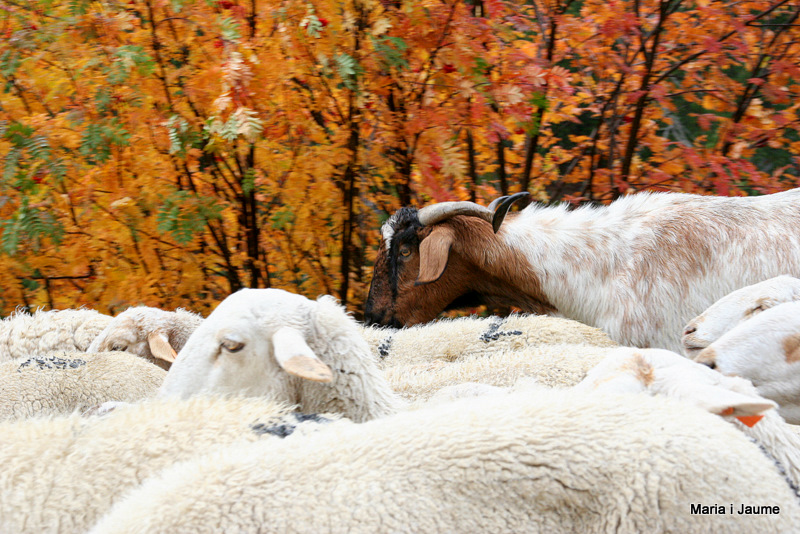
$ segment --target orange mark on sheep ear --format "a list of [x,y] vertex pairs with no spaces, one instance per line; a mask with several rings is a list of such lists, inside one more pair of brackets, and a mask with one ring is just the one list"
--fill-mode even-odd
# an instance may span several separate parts
[[454,231],[450,228],[446,226],[437,226],[431,231],[429,236],[423,239],[419,247],[419,272],[418,277],[415,283],[417,285],[433,282],[440,278],[447,266],[450,249],[454,241]]
[[800,361],[800,334],[794,334],[784,339],[783,346],[785,357],[787,363],[792,363]]
[[761,420],[765,416],[761,415],[753,415],[751,416],[737,416],[736,418],[741,422],[748,427],[752,427]]

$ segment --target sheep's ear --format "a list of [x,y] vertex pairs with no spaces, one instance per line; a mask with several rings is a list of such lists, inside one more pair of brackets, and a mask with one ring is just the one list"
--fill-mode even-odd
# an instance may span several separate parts
[[433,228],[429,235],[420,243],[419,250],[419,273],[415,285],[419,285],[434,282],[440,278],[447,266],[450,249],[454,241],[454,233],[452,229],[447,226],[440,225]]
[[713,386],[699,386],[695,389],[692,399],[698,406],[712,413],[720,415],[731,415],[737,417],[761,416],[767,411],[778,406],[774,402],[756,395],[748,395]]
[[282,327],[276,331],[272,338],[275,358],[280,366],[289,374],[308,380],[318,382],[331,382],[333,377],[332,369],[316,356],[299,331],[289,327]]
[[177,356],[176,351],[171,346],[165,333],[161,331],[153,331],[147,337],[148,343],[150,350],[154,357],[171,363],[174,362]]

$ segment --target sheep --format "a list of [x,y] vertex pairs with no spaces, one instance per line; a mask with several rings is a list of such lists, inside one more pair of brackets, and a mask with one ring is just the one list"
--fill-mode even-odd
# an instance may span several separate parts
[[405,412],[357,425],[331,426],[299,439],[229,446],[166,469],[127,494],[89,532],[93,534],[204,532],[582,532],[790,532],[800,521],[798,498],[770,459],[723,419],[676,400],[635,395],[589,395],[566,391],[521,391],[509,395],[460,400],[413,412]]
[[440,203],[418,209],[406,207],[394,213],[381,229],[382,237],[365,308],[366,322],[400,327],[429,321],[446,309],[473,305],[514,306],[526,312],[559,314],[605,331],[619,344],[681,351],[681,327],[716,300],[734,290],[779,274],[800,275],[800,189],[757,197],[733,198],[674,193],[642,193],[622,197],[607,206],[584,206],[570,211],[566,206],[531,206],[502,220],[514,196],[501,202],[495,220],[492,210],[470,202]]
[[18,311],[0,322],[0,363],[22,357],[40,356],[52,351],[86,351],[92,341],[107,325],[113,318],[90,309],[67,309],[46,311],[38,310],[32,314]]
[[335,420],[335,416],[315,416],[289,413],[291,407],[261,398],[229,398],[198,397],[182,401],[149,400],[140,404],[119,408],[103,417],[82,417],[78,415],[0,423],[0,517],[0,533],[26,533],[85,532],[128,489],[139,485],[143,480],[175,462],[208,452],[211,448],[234,443],[283,437],[297,430],[313,431],[314,424]]
[[[602,347],[578,344],[526,346],[518,350],[508,349],[486,354],[470,354],[452,361],[442,359],[393,365],[383,368],[384,375],[391,388],[415,407],[425,403],[435,396],[452,396],[452,393],[439,393],[442,389],[463,384],[478,383],[484,386],[511,387],[522,378],[534,379],[541,386],[551,388],[571,387],[580,382],[593,367],[615,349],[611,347]],[[458,396],[467,394],[459,389]],[[480,391],[480,385],[474,389]]]
[[693,361],[707,365],[726,375],[737,375],[752,381],[761,396],[774,400],[780,405],[779,412],[790,423],[800,425],[800,302],[787,302],[766,310],[736,326],[700,352]]
[[182,348],[191,334],[203,320],[202,316],[179,308],[174,313],[151,307],[140,306],[130,308],[116,316],[95,338],[86,350],[90,353],[111,350],[123,350],[134,353],[152,362],[168,371],[178,351]]
[[167,372],[134,355],[121,352],[106,352],[91,354],[76,352],[63,352],[0,363],[0,420],[24,418],[36,415],[48,415],[67,414],[76,410],[82,411],[107,401],[135,402],[156,394]]
[[452,361],[471,355],[486,355],[503,351],[523,349],[544,344],[582,344],[602,347],[617,346],[604,332],[571,320],[554,317],[520,314],[513,314],[508,317],[463,317],[455,319],[446,319],[402,329],[365,327],[360,331],[378,357],[380,366],[384,368],[400,364],[417,363],[426,363],[437,360]]
[[782,303],[800,300],[800,279],[786,275],[782,275],[737,290],[721,298],[702,313],[690,321],[684,329],[682,340],[684,354],[690,358],[696,357],[699,352],[739,323],[765,310]]
[[403,404],[383,378],[365,340],[361,336],[356,323],[331,296],[322,296],[316,301],[278,289],[243,289],[226,298],[191,335],[172,366],[159,392],[160,397],[176,396],[184,398],[194,394],[209,393],[255,395],[269,395],[278,400],[297,405],[301,411],[339,413],[357,422],[393,413]]
[[642,349],[620,348],[610,352],[608,356],[588,373],[585,379],[573,388],[579,392],[648,393],[652,395],[662,395],[690,402],[711,413],[733,417],[732,423],[753,440],[782,468],[797,493],[800,486],[800,438],[797,427],[787,424],[776,411],[771,409],[776,403],[765,398],[762,392],[756,389],[750,381],[743,378],[723,375],[670,351],[658,349]]

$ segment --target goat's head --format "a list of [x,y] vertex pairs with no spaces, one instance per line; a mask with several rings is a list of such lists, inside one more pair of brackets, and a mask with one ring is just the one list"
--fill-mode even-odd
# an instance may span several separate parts
[[[401,208],[381,227],[382,239],[365,308],[365,318],[368,323],[388,325],[396,327],[430,321],[445,309],[482,304],[513,304],[486,291],[488,285],[492,283],[492,276],[483,271],[476,257],[499,261],[503,258],[491,258],[490,244],[500,243],[495,236],[512,204],[529,193],[518,193],[509,197],[501,197],[487,207],[470,202],[447,202],[431,205],[418,210],[414,208]],[[538,311],[547,309],[545,304]]]

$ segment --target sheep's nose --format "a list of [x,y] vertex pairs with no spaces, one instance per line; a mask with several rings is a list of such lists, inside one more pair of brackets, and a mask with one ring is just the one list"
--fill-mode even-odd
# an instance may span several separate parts
[[714,361],[701,361],[697,363],[699,363],[707,366],[713,370],[716,369],[716,365]]
[[693,325],[688,325],[685,329],[683,335],[686,336],[691,334],[697,331],[697,327]]

